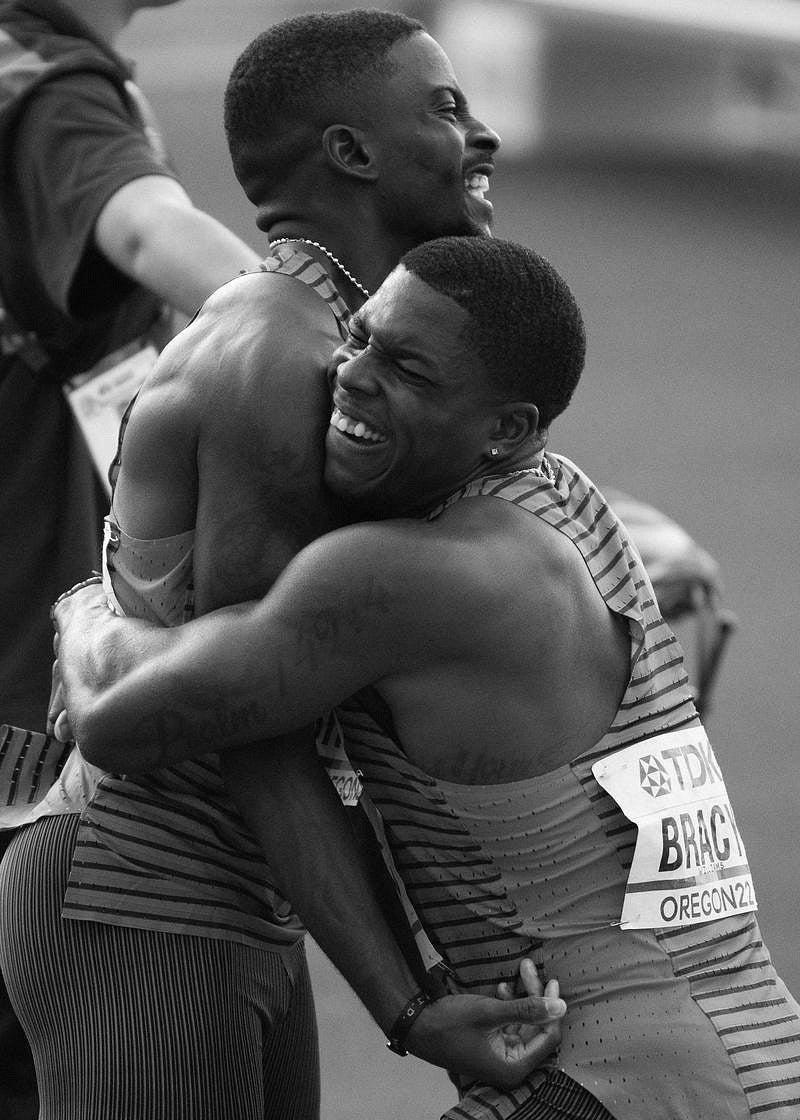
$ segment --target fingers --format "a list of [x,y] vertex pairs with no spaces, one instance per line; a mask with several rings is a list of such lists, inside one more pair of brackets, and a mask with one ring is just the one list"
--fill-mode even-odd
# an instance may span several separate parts
[[525,994],[535,996],[540,996],[544,993],[538,968],[533,960],[529,957],[525,957],[520,961],[519,978],[522,989],[517,993],[521,995]]
[[496,997],[503,1000],[508,1000],[526,995],[542,996],[543,988],[537,966],[531,958],[526,957],[521,960],[518,975],[513,981],[502,981],[497,985]]
[[545,1065],[561,1045],[563,1019],[559,1017],[533,1026],[527,1026],[519,1022],[515,1025],[501,1028],[503,1063],[502,1069],[485,1079],[500,1088],[512,1089],[521,1084],[523,1080]]
[[562,1020],[558,1019],[551,1022],[525,1043],[519,1056],[517,1072],[524,1072],[525,1077],[541,1066],[560,1047],[562,1036]]
[[[508,1001],[498,1001],[494,1014],[498,1024],[515,1020],[520,1023],[547,1025],[553,1021],[560,1021],[566,1013],[566,1002],[557,995],[558,990],[557,985],[548,996],[529,996]],[[551,984],[558,985],[554,980]]]
[[53,734],[56,720],[64,708],[63,693],[58,663],[58,659],[53,664],[51,678],[51,689],[47,712],[47,720],[46,729],[48,734]]
[[552,979],[548,981],[543,994],[547,997],[555,999],[560,999],[560,987],[558,979]]
[[99,606],[105,606],[107,601],[105,594],[100,583],[97,579],[93,578],[77,585],[63,594],[53,605],[51,609],[51,619],[53,620],[56,632],[60,631],[69,624],[75,614],[88,611]]
[[490,999],[485,1002],[483,1009],[485,1023],[487,1027],[519,1026],[523,1024],[545,1027],[551,1023],[560,1021],[566,1013],[567,1008],[564,1000],[559,997],[558,981],[550,981],[547,986],[545,995],[508,998],[501,996],[497,999]]

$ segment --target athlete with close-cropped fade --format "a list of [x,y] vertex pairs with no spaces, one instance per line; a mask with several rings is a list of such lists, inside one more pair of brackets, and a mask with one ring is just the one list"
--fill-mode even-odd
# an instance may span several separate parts
[[[103,551],[106,593],[118,611],[168,627],[221,605],[263,594],[299,548],[341,521],[342,511],[323,486],[323,439],[329,415],[327,366],[350,315],[410,246],[441,232],[485,232],[492,208],[483,197],[499,138],[471,115],[445,54],[414,19],[373,11],[304,16],[278,24],[257,38],[238,60],[226,93],[226,125],[235,171],[273,244],[263,264],[220,289],[162,356],[124,421]],[[83,812],[53,814],[49,795],[14,839],[0,870],[0,961],[36,1057],[44,1120],[262,1120],[313,1120],[319,1115],[319,1075],[315,1021],[300,920],[278,890],[282,872],[270,869],[224,786],[214,754],[142,775],[105,774],[85,801],[95,776],[74,753],[55,788]],[[301,817],[307,844],[286,858],[322,873],[330,894],[313,934],[388,1032],[416,989],[416,981],[358,870],[366,858],[349,834],[324,824],[345,811],[319,767],[310,730],[283,748],[297,798],[280,809],[287,832]],[[537,978],[529,975],[531,997],[518,1002],[458,996],[425,1010],[414,1027],[414,1051],[433,1062],[507,1082],[519,1080],[556,1043],[563,1001],[542,999]],[[10,777],[24,799],[29,791],[12,766]],[[365,936],[357,919],[372,914]]]
[[[169,632],[117,618],[92,587],[66,600],[57,610],[69,721],[86,755],[100,765],[141,770],[243,740],[237,716],[269,736],[307,722],[336,705],[350,755],[382,817],[395,862],[418,914],[462,990],[488,993],[524,953],[559,980],[568,1007],[560,1049],[551,1062],[509,1093],[472,1082],[447,1120],[751,1120],[796,1120],[800,1079],[800,1009],[777,975],[759,933],[750,871],[718,762],[694,707],[679,646],[661,616],[640,558],[602,496],[573,462],[544,450],[550,423],[568,404],[583,366],[584,332],[575,300],[551,266],[528,249],[487,238],[446,238],[415,247],[351,321],[349,338],[334,359],[333,412],[326,443],[326,480],[359,516],[380,513],[383,519],[341,528],[304,548],[261,602],[216,612]],[[269,836],[274,807],[260,789],[250,796],[249,819],[266,818],[258,835]]]

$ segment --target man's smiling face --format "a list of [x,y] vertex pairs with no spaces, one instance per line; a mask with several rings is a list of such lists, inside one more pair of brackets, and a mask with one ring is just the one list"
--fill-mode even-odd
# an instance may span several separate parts
[[497,395],[488,382],[486,371],[465,341],[464,330],[468,317],[464,309],[400,266],[352,319],[350,339],[334,354],[333,411],[326,439],[325,482],[335,493],[364,510],[383,516],[424,512],[482,471],[496,416]]
[[492,219],[492,205],[485,197],[494,168],[494,157],[501,141],[492,130],[472,116],[449,61],[440,46],[426,33],[417,33],[395,44],[387,56],[389,71],[373,83],[374,96],[369,111],[368,137],[377,156],[380,173],[378,184],[386,225],[411,245],[439,236],[488,234]]

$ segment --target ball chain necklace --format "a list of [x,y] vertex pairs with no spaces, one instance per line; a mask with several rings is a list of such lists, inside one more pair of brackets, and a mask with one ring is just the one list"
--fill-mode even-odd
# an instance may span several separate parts
[[300,237],[285,237],[274,241],[270,242],[270,248],[286,243],[295,242],[306,244],[315,247],[325,254],[351,283],[367,298],[370,298],[370,293],[342,263],[334,254],[323,245],[315,241]]

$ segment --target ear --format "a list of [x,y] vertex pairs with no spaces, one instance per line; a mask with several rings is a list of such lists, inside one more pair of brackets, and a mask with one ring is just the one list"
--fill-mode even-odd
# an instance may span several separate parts
[[332,124],[325,129],[322,139],[323,152],[329,164],[333,169],[348,175],[367,180],[374,180],[377,176],[377,170],[372,152],[363,130],[350,125]]
[[538,408],[530,402],[512,402],[502,406],[496,415],[491,429],[490,440],[483,457],[495,464],[518,457],[520,453],[527,454],[537,451],[544,445],[543,435],[539,429],[539,417]]

